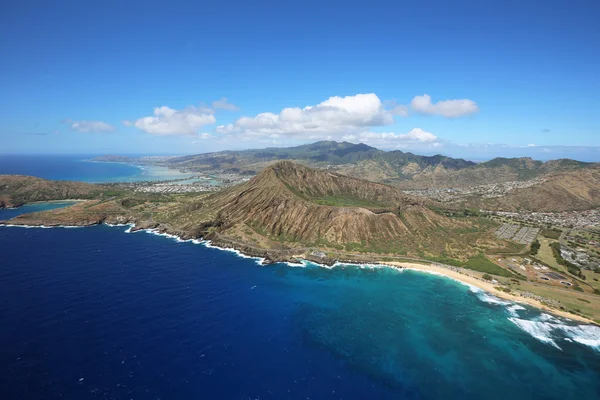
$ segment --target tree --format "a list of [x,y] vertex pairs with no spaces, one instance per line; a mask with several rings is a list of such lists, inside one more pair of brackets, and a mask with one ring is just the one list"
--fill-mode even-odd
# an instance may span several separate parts
[[541,245],[540,244],[539,240],[536,239],[531,245],[530,252],[531,255],[537,255]]

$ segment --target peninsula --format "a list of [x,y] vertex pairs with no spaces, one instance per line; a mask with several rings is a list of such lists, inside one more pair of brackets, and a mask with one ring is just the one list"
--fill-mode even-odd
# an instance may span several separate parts
[[[409,193],[393,186],[346,176],[326,168],[317,169],[289,161],[275,161],[248,181],[211,192],[187,193],[160,193],[136,191],[120,185],[92,185],[69,182],[57,182],[19,176],[0,176],[0,195],[5,205],[16,205],[31,201],[77,198],[87,200],[65,208],[19,216],[3,224],[38,226],[86,226],[104,223],[134,225],[133,230],[149,229],[187,239],[205,239],[217,246],[237,249],[245,254],[263,258],[269,262],[307,260],[330,265],[336,262],[373,263],[440,273],[481,288],[498,296],[551,310],[557,314],[587,321],[600,321],[600,297],[594,279],[595,270],[569,269],[549,258],[545,247],[543,255],[531,255],[539,230],[527,236],[504,237],[497,232],[511,221],[519,229],[524,224],[453,204]],[[540,234],[544,246],[551,240]]]

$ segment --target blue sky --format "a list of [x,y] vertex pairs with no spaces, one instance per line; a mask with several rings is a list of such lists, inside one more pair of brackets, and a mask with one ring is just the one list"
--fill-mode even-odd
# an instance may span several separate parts
[[278,2],[26,1],[0,3],[0,141],[0,153],[134,153],[179,154],[218,150],[290,145],[324,139],[362,141],[381,148],[409,150],[420,153],[442,153],[476,159],[497,155],[529,155],[547,159],[565,155],[582,159],[600,159],[600,108],[600,1],[464,1],[380,2],[326,1]]

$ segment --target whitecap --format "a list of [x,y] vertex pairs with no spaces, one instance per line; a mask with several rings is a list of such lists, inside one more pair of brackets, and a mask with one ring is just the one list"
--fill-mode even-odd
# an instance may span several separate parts
[[525,310],[525,307],[522,306],[517,304],[512,304],[506,308],[510,315],[514,317],[519,317],[517,311],[524,310]]
[[566,335],[574,341],[579,343],[593,348],[596,350],[600,351],[600,327],[595,326],[591,325],[578,325],[574,326],[562,325],[560,328]]
[[537,316],[537,320],[543,322],[548,322],[560,324],[561,322],[559,319],[551,315],[546,313],[542,313],[538,318]]
[[561,321],[555,317],[545,313],[532,320],[527,320],[511,317],[507,318],[520,328],[535,338],[541,341],[552,345],[560,349],[561,348],[554,341],[560,339],[570,342],[575,342],[592,348],[600,352],[600,327],[592,325],[569,325]]
[[236,249],[233,248],[214,246],[210,240],[205,240],[207,241],[197,241],[193,243],[200,244],[201,244],[208,248],[213,248],[218,250],[231,252],[235,254],[239,257],[248,259],[252,259],[256,261],[258,265],[263,265],[266,260],[265,258],[253,256],[249,256],[243,253]]
[[499,298],[483,291],[479,291],[481,292],[477,292],[477,297],[482,301],[490,304],[505,305],[510,305],[514,303],[508,301],[502,300]]
[[528,333],[533,337],[542,342],[552,345],[558,349],[562,350],[555,342],[552,337],[552,332],[555,328],[551,324],[543,322],[533,321],[511,317],[507,318],[524,331]]
[[305,262],[299,261],[301,262],[286,262],[285,264],[289,266],[290,267],[298,267],[303,268],[307,266]]

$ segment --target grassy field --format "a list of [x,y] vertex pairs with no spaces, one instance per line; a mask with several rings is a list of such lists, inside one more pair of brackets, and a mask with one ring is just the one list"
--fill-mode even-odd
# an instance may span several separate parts
[[561,234],[562,234],[562,231],[558,229],[545,229],[541,231],[541,235],[547,238],[552,239],[558,240],[559,239]]
[[462,267],[473,270],[477,271],[505,277],[515,277],[515,275],[509,271],[501,267],[494,263],[484,256],[480,255],[469,259],[467,262],[462,265]]
[[558,263],[555,258],[551,249],[550,244],[554,240],[550,240],[545,238],[539,238],[540,248],[537,255],[533,257],[538,259],[551,267],[563,272],[567,272],[566,268]]
[[590,284],[594,289],[596,289],[600,290],[600,273],[596,273],[592,271],[586,270],[582,270],[586,278],[586,283]]
[[511,289],[517,289],[530,292],[549,299],[554,299],[560,302],[567,311],[574,311],[591,318],[600,323],[600,296],[588,293],[582,293],[574,290],[563,288],[555,288],[545,285],[528,282],[521,282],[518,284],[510,283]]

